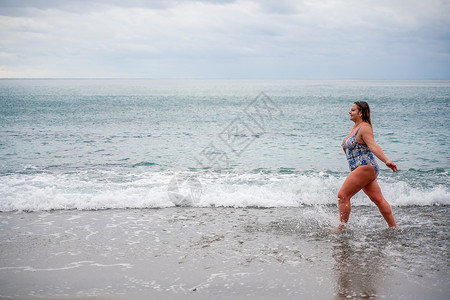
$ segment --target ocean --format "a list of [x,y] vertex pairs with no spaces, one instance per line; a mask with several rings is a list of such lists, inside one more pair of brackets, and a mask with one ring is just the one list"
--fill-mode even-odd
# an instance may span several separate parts
[[[120,79],[1,79],[0,85],[0,236],[4,241],[0,247],[0,298],[132,297],[145,299],[148,295],[173,298],[248,297],[328,299],[382,297],[401,299],[447,299],[450,294],[449,258],[450,166],[450,80],[280,80]],[[384,196],[392,207],[400,231],[386,231],[386,225],[374,204],[360,191],[353,199],[348,232],[339,236],[330,235],[328,230],[337,224],[337,193],[349,171],[341,143],[353,124],[348,113],[353,101],[366,100],[370,105],[375,140],[399,169],[395,174],[378,160],[381,169],[378,180]],[[102,279],[101,272],[116,268],[120,271]],[[74,287],[67,278],[86,281]],[[198,276],[198,281],[190,277],[185,265]],[[265,270],[279,276],[279,281],[274,281]],[[163,278],[155,265],[167,271]]]
[[[427,205],[449,205],[450,129],[450,81],[442,80],[137,80],[12,80],[0,80],[0,211],[31,211],[68,209],[155,208],[170,207],[177,203],[176,192],[193,206],[238,207],[295,207],[303,205],[328,205],[336,203],[336,194],[349,170],[340,145],[353,123],[349,120],[348,111],[355,100],[366,100],[371,106],[375,139],[390,159],[398,164],[399,170],[396,174],[382,165],[379,180],[386,199],[394,206]],[[356,196],[354,205],[370,205],[365,196]]]

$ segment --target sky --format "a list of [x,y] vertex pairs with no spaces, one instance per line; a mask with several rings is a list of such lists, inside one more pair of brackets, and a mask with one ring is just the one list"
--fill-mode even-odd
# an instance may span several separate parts
[[147,1],[141,0],[24,0],[0,0],[0,78],[241,78],[294,79],[369,79],[373,78],[394,79],[429,79],[450,78],[450,0],[202,0],[198,1],[184,0]]

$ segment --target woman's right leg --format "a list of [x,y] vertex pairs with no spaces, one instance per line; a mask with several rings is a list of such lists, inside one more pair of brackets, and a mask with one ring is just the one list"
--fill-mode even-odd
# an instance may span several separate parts
[[351,172],[346,179],[344,183],[338,193],[339,203],[338,205],[339,209],[340,224],[341,222],[340,228],[343,228],[348,221],[351,209],[350,199],[359,191],[370,183],[376,179],[376,174],[375,170],[372,166],[364,165],[358,167]]

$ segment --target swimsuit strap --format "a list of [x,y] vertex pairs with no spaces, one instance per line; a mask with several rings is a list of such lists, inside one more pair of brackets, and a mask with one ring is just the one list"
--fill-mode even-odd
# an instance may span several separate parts
[[357,131],[354,135],[355,137],[361,128],[360,126]]

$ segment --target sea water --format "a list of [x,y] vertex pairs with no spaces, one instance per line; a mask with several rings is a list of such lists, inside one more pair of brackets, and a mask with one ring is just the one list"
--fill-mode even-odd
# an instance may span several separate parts
[[[62,80],[21,80],[5,79],[0,82],[0,246],[0,298],[58,298],[123,296],[141,299],[176,296],[199,299],[222,296],[226,297],[336,299],[384,298],[389,299],[448,299],[450,294],[449,255],[450,202],[449,177],[450,80]],[[341,235],[330,235],[330,228],[338,224],[337,193],[349,172],[341,143],[353,124],[348,113],[353,101],[364,100],[370,104],[375,140],[400,170],[394,173],[380,162],[379,184],[385,197],[391,205],[400,230],[386,230],[386,224],[374,204],[361,191],[352,200],[353,208],[347,232]]]
[[[296,207],[304,205],[335,205],[337,192],[350,171],[340,144],[352,125],[348,112],[354,101],[363,100],[370,104],[375,139],[389,158],[398,165],[399,171],[394,173],[380,162],[381,170],[378,180],[386,199],[394,206],[450,205],[449,177],[450,157],[450,81],[445,80],[163,80],[37,79],[33,80],[2,79],[0,85],[0,211],[27,211],[76,209],[89,210],[117,208],[159,208],[183,205],[206,207]],[[353,198],[353,205],[372,205],[362,192]]]

